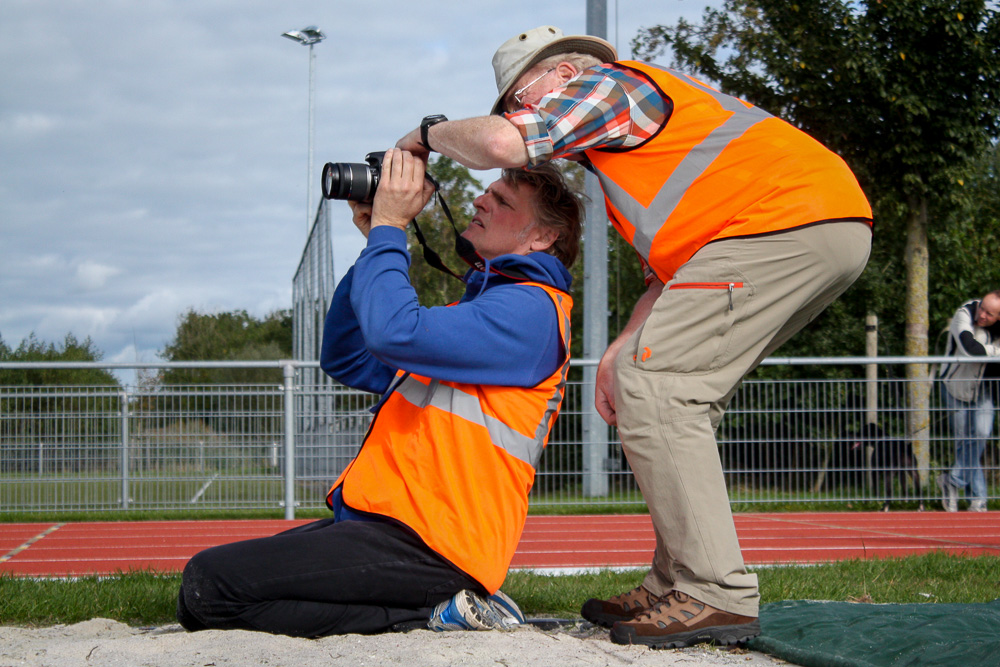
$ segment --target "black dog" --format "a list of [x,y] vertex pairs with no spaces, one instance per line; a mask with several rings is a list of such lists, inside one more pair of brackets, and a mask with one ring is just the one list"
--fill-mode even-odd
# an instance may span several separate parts
[[[899,478],[902,497],[916,497],[919,502],[918,511],[924,510],[921,485],[916,463],[911,444],[905,440],[888,439],[879,425],[875,423],[867,423],[857,432],[850,432],[848,436],[851,450],[864,461],[867,446],[873,447],[871,462],[875,489],[882,488],[884,492],[882,511],[889,511],[894,479]],[[908,490],[912,484],[913,496]]]

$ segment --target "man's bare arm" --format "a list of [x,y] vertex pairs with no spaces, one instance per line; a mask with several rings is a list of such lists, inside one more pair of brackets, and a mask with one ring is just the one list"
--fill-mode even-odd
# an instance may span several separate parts
[[[513,124],[501,116],[483,116],[439,123],[429,128],[428,141],[433,149],[469,168],[482,170],[497,168],[520,167],[528,163],[528,153],[522,136]],[[429,154],[420,142],[420,131],[418,127],[398,141],[396,146],[426,159]]]

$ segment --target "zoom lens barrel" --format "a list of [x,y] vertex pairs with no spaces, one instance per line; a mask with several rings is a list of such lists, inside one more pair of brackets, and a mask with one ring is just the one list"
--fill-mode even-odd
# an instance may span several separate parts
[[329,199],[351,200],[362,202],[371,202],[377,188],[380,171],[375,169],[372,165],[360,163],[325,163],[322,174],[322,190],[324,198]]

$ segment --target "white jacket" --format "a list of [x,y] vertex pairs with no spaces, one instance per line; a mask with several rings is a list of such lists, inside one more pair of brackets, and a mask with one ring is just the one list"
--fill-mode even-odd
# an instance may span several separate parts
[[[947,346],[945,354],[960,357],[978,356],[971,353],[962,346],[960,337],[963,331],[971,332],[976,341],[982,344],[989,357],[1000,355],[1000,346],[994,344],[994,337],[990,330],[975,325],[975,316],[980,304],[980,300],[970,300],[962,305],[956,312],[950,322]],[[984,363],[955,363],[941,364],[940,376],[949,394],[956,399],[967,402],[973,402],[977,400],[986,364],[985,360]]]

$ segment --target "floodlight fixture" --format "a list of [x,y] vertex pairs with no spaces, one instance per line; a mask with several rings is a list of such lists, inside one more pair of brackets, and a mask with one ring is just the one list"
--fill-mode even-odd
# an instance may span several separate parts
[[309,26],[300,30],[284,32],[282,36],[293,40],[308,46],[321,42],[325,39],[325,34],[315,26]]

